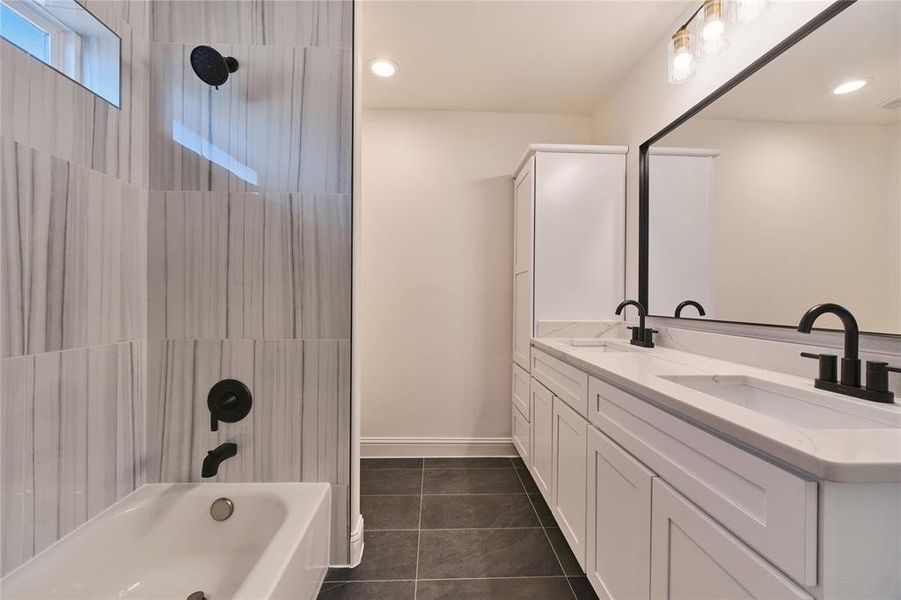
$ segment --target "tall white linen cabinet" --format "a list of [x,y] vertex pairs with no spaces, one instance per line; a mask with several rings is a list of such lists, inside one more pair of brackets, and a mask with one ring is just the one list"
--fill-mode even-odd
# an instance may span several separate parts
[[530,392],[530,340],[544,323],[545,328],[552,327],[554,322],[600,321],[613,318],[615,308],[624,298],[625,273],[625,146],[531,144],[518,165],[514,183],[513,338],[513,441],[525,461],[530,462],[532,418],[551,419],[551,415],[532,415]]

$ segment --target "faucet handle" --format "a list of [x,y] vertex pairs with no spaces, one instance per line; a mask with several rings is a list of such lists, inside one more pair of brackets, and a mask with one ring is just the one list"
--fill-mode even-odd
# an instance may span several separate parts
[[819,360],[819,371],[818,380],[833,383],[837,382],[837,359],[837,355],[831,354],[821,354],[802,352],[799,356],[806,358]]
[[875,361],[867,361],[866,366],[867,377],[866,382],[866,390],[881,393],[889,392],[889,387],[888,385],[890,372],[901,373],[901,368],[889,366],[887,362]]

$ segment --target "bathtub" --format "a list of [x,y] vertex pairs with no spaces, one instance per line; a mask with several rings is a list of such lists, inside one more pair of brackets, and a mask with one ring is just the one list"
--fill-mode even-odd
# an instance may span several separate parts
[[[5,599],[184,599],[194,592],[203,591],[207,600],[313,599],[319,589],[329,561],[330,489],[326,483],[274,483],[228,484],[205,483],[201,484],[146,484],[0,580],[0,595]],[[209,509],[214,501],[222,497],[230,499],[235,507],[231,517],[223,521],[212,519]]]

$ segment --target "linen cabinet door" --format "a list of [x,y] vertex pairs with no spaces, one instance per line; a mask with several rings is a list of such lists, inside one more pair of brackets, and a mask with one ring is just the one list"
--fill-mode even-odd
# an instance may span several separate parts
[[586,554],[586,574],[599,598],[609,600],[648,599],[650,594],[650,558],[652,481],[656,475],[606,436],[593,428],[588,429],[588,492]]
[[722,598],[771,600],[790,599],[812,599],[810,595],[659,478],[653,479],[651,567],[651,597],[656,599],[689,600]]
[[552,444],[553,394],[533,378],[530,385],[531,409],[531,431],[532,441],[530,450],[531,456],[530,471],[536,484],[548,505],[552,505],[551,485],[552,481]]
[[553,470],[553,500],[550,504],[558,524],[580,566],[585,568],[587,476],[587,446],[588,422],[580,415],[558,397],[553,398],[553,454],[552,458]]

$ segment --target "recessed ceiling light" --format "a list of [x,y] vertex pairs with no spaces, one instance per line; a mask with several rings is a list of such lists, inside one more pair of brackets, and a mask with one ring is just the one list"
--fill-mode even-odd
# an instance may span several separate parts
[[832,92],[835,95],[841,95],[850,93],[859,90],[868,84],[867,80],[863,79],[858,79],[852,80],[843,83],[834,88]]
[[394,75],[398,69],[396,64],[390,60],[383,58],[377,58],[370,61],[369,66],[370,71],[376,76],[388,78]]

